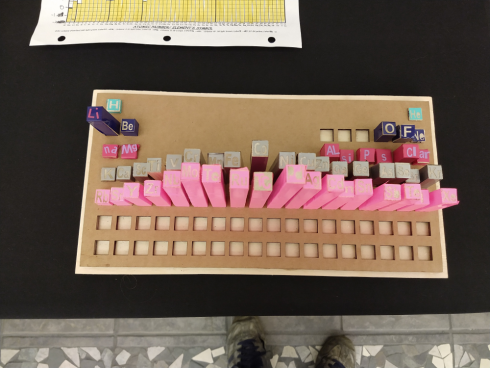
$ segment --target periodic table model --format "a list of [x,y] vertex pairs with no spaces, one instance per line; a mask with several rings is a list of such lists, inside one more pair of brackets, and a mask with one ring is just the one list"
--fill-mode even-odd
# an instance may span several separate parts
[[[441,189],[442,169],[438,166],[432,101],[430,97],[356,96],[293,96],[202,94],[107,90],[96,90],[86,118],[90,124],[76,269],[76,273],[97,274],[244,274],[432,278],[447,278],[447,267],[442,209],[458,203],[456,189]],[[152,198],[144,196],[144,179],[162,185],[163,175],[185,175],[186,168],[201,170],[199,176],[224,180],[225,203],[219,201],[220,187],[204,184],[203,191],[211,201],[206,207],[180,206],[161,189],[163,199],[153,198],[155,205],[140,205]],[[416,170],[404,178],[382,179],[390,167],[379,164],[382,154],[391,156],[394,151],[395,163],[408,157],[409,164],[396,164],[397,170]],[[342,193],[323,207],[309,207],[338,178]],[[262,189],[240,192],[234,178],[248,178],[255,165],[261,169],[250,176],[263,181]],[[359,209],[345,210],[362,192],[361,186],[372,181],[373,189]],[[225,152],[238,170],[220,169],[213,174],[209,167],[198,164],[221,163]],[[161,161],[160,172],[139,172],[152,158]],[[176,157],[182,157],[185,149],[187,160],[199,163],[183,163],[178,170],[171,170]],[[132,199],[124,196],[124,190],[138,188],[140,182],[142,191]],[[423,188],[417,200],[409,200],[420,180]],[[433,211],[404,211],[399,209],[423,208],[430,202]],[[197,206],[195,191],[187,188],[187,198]],[[292,184],[296,177],[302,184],[291,195]],[[303,208],[292,207],[294,197],[301,206],[308,199]],[[252,141],[257,151],[251,163]],[[385,197],[395,187],[395,198]],[[266,182],[274,174],[274,184]],[[318,188],[312,195],[314,181]],[[293,198],[284,202],[282,196]]]

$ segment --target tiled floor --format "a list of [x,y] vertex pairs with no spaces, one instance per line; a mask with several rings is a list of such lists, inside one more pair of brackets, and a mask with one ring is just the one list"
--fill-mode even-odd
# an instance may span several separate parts
[[[72,367],[93,368],[129,367],[152,368],[227,368],[224,352],[227,329],[232,319],[228,317],[207,317],[199,318],[141,319],[43,320],[1,320],[0,325],[0,342],[1,346],[0,367],[68,368]],[[272,368],[311,368],[325,337],[332,334],[345,334],[351,338],[356,346],[357,360],[356,367],[371,368],[453,368],[457,367],[490,368],[490,313],[458,315],[377,316],[283,317],[261,317],[266,333],[268,356]]]

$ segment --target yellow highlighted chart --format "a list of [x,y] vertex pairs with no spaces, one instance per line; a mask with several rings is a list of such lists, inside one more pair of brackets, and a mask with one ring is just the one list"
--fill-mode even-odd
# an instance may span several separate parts
[[69,0],[67,22],[191,22],[197,22],[216,23],[220,22],[233,23],[282,23],[286,22],[284,0]]

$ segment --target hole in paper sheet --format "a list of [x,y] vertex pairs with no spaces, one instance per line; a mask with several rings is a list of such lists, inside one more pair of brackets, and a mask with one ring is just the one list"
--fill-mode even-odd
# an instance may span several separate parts
[[230,223],[230,227],[231,231],[239,231],[243,232],[244,230],[244,218],[231,218]]
[[393,235],[393,223],[390,221],[379,221],[379,234],[382,235]]
[[134,255],[139,256],[148,255],[149,245],[149,241],[135,241]]
[[356,132],[356,142],[369,142],[369,130],[365,129],[357,129]]
[[268,40],[269,43],[275,43],[276,39],[273,37],[269,37]]
[[353,244],[343,244],[342,247],[342,258],[345,259],[355,259],[357,258],[356,251],[356,246]]
[[393,260],[395,259],[394,254],[394,246],[390,245],[381,245],[380,248],[380,259],[385,260]]
[[99,240],[95,241],[95,255],[105,255],[109,254],[109,250],[110,242],[107,240]]
[[261,218],[249,218],[248,230],[254,232],[262,232],[263,230],[263,219]]
[[325,219],[327,220],[322,220],[322,232],[326,234],[336,234],[336,220],[329,220]]
[[230,256],[243,256],[244,252],[244,248],[243,243],[244,242],[232,241],[230,243],[230,253],[229,251]]
[[355,234],[355,221],[351,220],[341,220],[341,233],[344,234]]
[[411,222],[404,222],[400,221],[398,222],[397,223],[398,231],[398,235],[404,236],[408,236],[412,235]]
[[430,227],[430,223],[428,222],[417,222],[416,225],[417,236],[430,236],[431,232]]
[[325,142],[334,142],[333,129],[321,129],[320,132],[320,141]]
[[207,225],[208,219],[205,217],[194,217],[194,221],[193,228],[194,231],[206,231],[207,229]]
[[163,40],[167,42],[171,40],[171,37],[169,36],[165,36],[164,35]]
[[222,217],[213,217],[212,220],[212,231],[223,231],[225,230],[226,222],[226,218]]
[[225,254],[225,242],[223,241],[212,241],[211,244],[211,250],[210,252],[211,256],[224,256]]
[[115,244],[115,249],[114,254],[117,255],[128,255],[129,251],[129,241],[116,241]]
[[281,219],[275,218],[269,218],[271,219],[267,219],[267,231],[270,232],[280,232],[281,230]]
[[67,38],[64,36],[60,36],[59,38],[58,36],[58,41],[61,42],[62,42]]
[[299,231],[299,219],[285,219],[285,232],[292,233],[298,233]]
[[280,257],[281,255],[281,244],[278,242],[268,242],[266,246],[266,253],[267,257]]
[[192,255],[195,256],[205,256],[206,254],[206,242],[204,241],[193,241],[192,244]]
[[153,254],[157,256],[166,255],[167,255],[168,251],[168,241],[155,241],[154,244],[154,252]]
[[150,230],[151,222],[151,217],[145,216],[137,216],[136,219],[136,230]]
[[97,216],[97,230],[109,230],[111,229],[112,221],[112,216]]
[[318,244],[314,243],[305,243],[304,246],[304,257],[309,258],[317,258],[319,257],[318,252]]
[[187,242],[185,241],[174,241],[173,244],[173,253],[171,253],[175,256],[183,256],[187,255]]
[[365,235],[374,235],[374,223],[373,221],[365,220],[360,220],[360,234]]
[[175,217],[175,224],[174,229],[178,231],[187,231],[189,227],[189,218],[187,217]]
[[248,245],[248,255],[252,257],[261,257],[262,255],[262,243],[260,242],[249,242]]
[[418,246],[418,259],[421,261],[431,261],[433,260],[432,253],[432,247],[430,246]]
[[119,230],[130,230],[131,228],[131,216],[118,216],[117,219],[116,229]]
[[303,224],[303,231],[306,233],[318,233],[318,220],[314,219],[304,219]]
[[375,254],[375,246],[373,245],[361,245],[361,259],[372,260],[376,259]]
[[155,229],[158,230],[167,230],[167,232],[170,228],[170,217],[166,217],[158,216],[156,218],[156,222]]
[[413,260],[413,247],[411,246],[399,246],[399,254],[400,260]]
[[352,139],[351,134],[351,130],[349,129],[339,129],[338,132],[338,141],[341,142],[351,142]]
[[285,256],[288,257],[296,257],[294,258],[300,257],[300,248],[299,243],[285,243]]
[[335,244],[323,244],[323,257],[326,258],[330,259],[334,259],[338,258],[337,253],[337,245]]

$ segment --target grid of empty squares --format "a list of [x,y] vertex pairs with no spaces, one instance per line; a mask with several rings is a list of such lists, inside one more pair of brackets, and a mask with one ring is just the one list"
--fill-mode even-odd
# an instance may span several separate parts
[[[210,256],[225,256],[227,243],[229,248],[228,256],[271,257],[299,258],[301,251],[304,258],[380,260],[414,260],[414,250],[419,261],[432,261],[432,246],[422,246],[404,245],[395,246],[389,244],[389,237],[395,235],[409,237],[413,235],[424,237],[431,235],[430,223],[419,221],[378,221],[364,220],[308,219],[285,218],[283,224],[280,218],[229,217],[208,217],[166,216],[156,216],[152,226],[152,216],[134,216],[134,230],[144,231],[148,230],[167,231],[173,226],[174,231],[213,231],[249,232],[274,232],[297,233],[306,233],[364,235],[379,235],[382,242],[378,247],[374,244],[338,244],[334,242],[314,243],[284,242],[284,248],[281,247],[281,242],[245,242],[240,240],[227,242],[218,240],[210,241]],[[173,241],[169,250],[169,241],[135,240],[132,245],[129,240],[115,240],[113,254],[119,256],[128,255],[130,251],[136,256],[162,256],[171,254],[175,256],[185,256],[189,253],[194,256],[207,256],[207,241],[192,241],[189,248],[188,241]],[[133,216],[115,216],[114,230],[132,230]],[[113,230],[113,216],[97,216],[96,230],[104,230]],[[96,240],[95,245],[95,255],[108,255],[110,251],[110,240]],[[121,231],[121,238],[124,238],[124,231]]]
[[362,143],[370,141],[370,129],[320,129],[320,141],[323,142],[358,142]]

